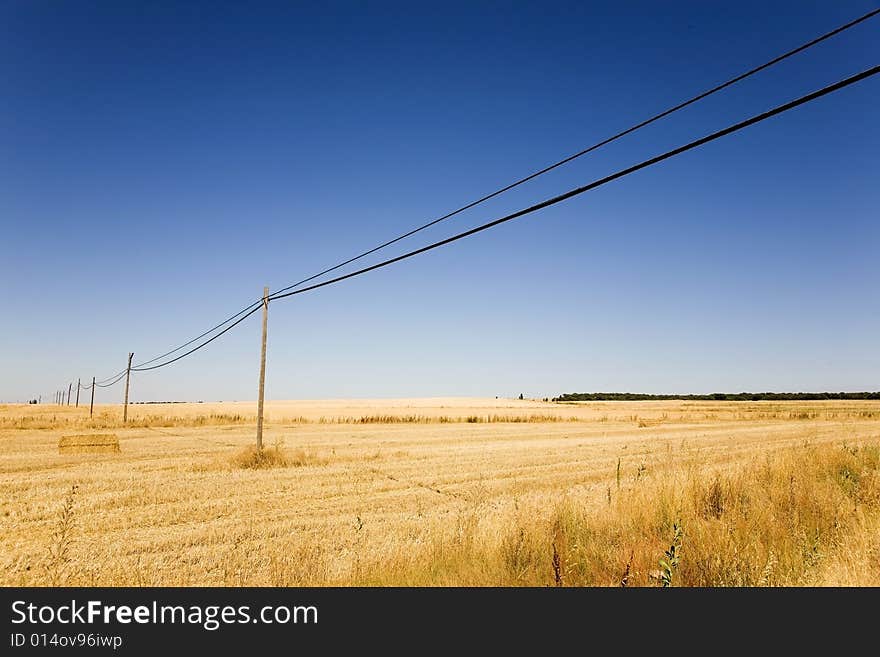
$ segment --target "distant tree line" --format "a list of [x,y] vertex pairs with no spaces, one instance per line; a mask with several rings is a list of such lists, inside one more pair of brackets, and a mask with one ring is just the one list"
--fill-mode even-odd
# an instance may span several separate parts
[[880,400],[880,392],[819,392],[815,393],[799,392],[787,392],[781,393],[771,392],[751,393],[747,392],[733,393],[688,394],[681,395],[673,394],[613,393],[597,392],[595,393],[567,393],[551,399],[556,402],[591,401],[636,401],[669,400],[718,401],[792,401],[825,400]]

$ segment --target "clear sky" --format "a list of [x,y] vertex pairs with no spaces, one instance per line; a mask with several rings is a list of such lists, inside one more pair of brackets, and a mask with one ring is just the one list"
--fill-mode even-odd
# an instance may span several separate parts
[[[128,350],[141,362],[176,346],[258,298],[264,284],[276,290],[485,194],[875,8],[875,1],[808,2],[350,3],[6,2],[0,6],[0,372],[0,399],[23,399],[123,369]],[[880,389],[880,79],[875,78],[537,214],[357,279],[270,305],[267,395],[269,399],[465,395],[550,395],[574,391],[686,392]],[[379,254],[391,256],[575,187],[879,63],[880,18],[876,18],[727,91]],[[133,400],[255,399],[261,322],[256,314],[209,347],[172,366],[132,377]],[[98,393],[98,402],[122,399],[119,386]]]

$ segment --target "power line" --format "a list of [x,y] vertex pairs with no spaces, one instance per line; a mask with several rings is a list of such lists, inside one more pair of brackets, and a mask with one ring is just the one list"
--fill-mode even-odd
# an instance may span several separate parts
[[277,291],[275,295],[285,292],[356,261],[487,201],[617,140],[665,117],[716,93],[809,48],[865,21],[880,13],[880,9],[875,9],[856,19],[818,37],[720,84],[597,143],[463,206],[360,254]]
[[470,236],[498,225],[551,206],[658,163],[755,124],[863,80],[880,72],[880,65],[867,70],[743,121],[723,129],[630,167],[590,183],[521,210],[442,240],[362,269],[307,287],[281,294],[270,295],[269,300],[271,301],[303,293],[346,280],[409,258]]
[[232,324],[216,335],[207,340],[201,344],[169,361],[148,367],[131,367],[132,371],[147,371],[161,368],[177,361],[197,351],[220,337],[243,321],[248,317],[258,311],[261,308],[258,306],[252,309]]
[[115,385],[121,381],[125,377],[126,371],[123,371],[116,379],[109,383],[104,384],[96,383],[96,387],[106,388]]
[[[853,20],[726,81],[597,143],[463,206],[366,251],[283,288],[275,292],[273,296],[279,295],[341,268],[394,244],[485,202],[619,139],[735,84],[849,29],[871,18],[880,13],[880,9],[875,9]],[[153,369],[144,367],[179,351],[217,330],[261,304],[263,299],[259,299],[201,334],[165,353],[138,364],[131,369],[138,371]],[[101,380],[106,382],[124,372],[123,371]],[[189,351],[184,356],[200,349],[202,344],[195,349]]]
[[206,336],[238,317],[247,311],[259,306],[263,299],[260,300],[248,306],[225,320],[187,342],[166,353],[144,362],[140,363],[132,368],[134,371],[142,371],[138,369],[172,354],[180,350]]
[[[237,322],[201,345],[172,360],[154,367],[143,367],[172,354],[186,347],[216,330],[249,310],[259,309],[259,305],[263,299],[247,307],[206,331],[187,342],[161,355],[132,367],[132,371],[146,371],[158,368],[176,361],[196,351],[226,332],[241,321]],[[97,387],[109,387],[120,381],[127,370],[123,370],[96,383]],[[112,384],[101,385],[101,383],[117,378]],[[84,390],[92,386],[83,386]],[[243,319],[253,313],[248,313]]]
[[[867,70],[755,116],[625,169],[585,185],[526,208],[445,239],[373,265],[308,287],[283,293],[276,293],[269,296],[269,301],[276,300],[307,292],[343,281],[395,263],[459,240],[506,222],[551,206],[601,186],[615,180],[755,124],[870,77],[880,72],[880,65]],[[149,371],[169,365],[197,351],[220,337],[260,309],[257,305],[221,332],[176,358],[150,367],[132,368],[132,371]]]
[[120,375],[124,374],[125,370],[121,370],[121,371],[103,379],[97,381],[96,384],[100,386],[100,384],[115,378]]

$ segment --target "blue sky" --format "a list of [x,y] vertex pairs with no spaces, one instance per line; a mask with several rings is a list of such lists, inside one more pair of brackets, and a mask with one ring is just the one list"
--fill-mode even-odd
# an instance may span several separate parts
[[[75,378],[104,377],[123,368],[128,350],[141,362],[190,338],[257,298],[265,284],[276,290],[513,181],[872,9],[876,2],[604,3],[67,3],[11,1],[0,7],[0,277],[1,400],[50,393]],[[267,393],[269,399],[459,395],[552,395],[569,391],[703,392],[753,390],[880,390],[880,184],[880,79],[873,79],[552,208],[412,260],[270,306]],[[597,178],[874,65],[880,51],[878,17],[725,92],[389,249],[368,263],[438,239]],[[252,399],[256,396],[260,324],[256,315],[210,346],[173,366],[133,376],[132,399]],[[98,401],[119,401],[119,387],[98,393]]]

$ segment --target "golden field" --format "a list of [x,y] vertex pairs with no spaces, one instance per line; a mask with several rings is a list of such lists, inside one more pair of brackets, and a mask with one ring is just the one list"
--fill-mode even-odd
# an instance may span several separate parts
[[[560,404],[495,398],[267,402],[264,459],[246,452],[254,441],[254,402],[132,405],[124,428],[119,406],[97,406],[91,421],[86,407],[0,405],[0,585],[438,585],[567,586],[880,585],[880,401],[781,402],[600,402]],[[120,453],[58,453],[60,437],[91,432],[119,436]]]

